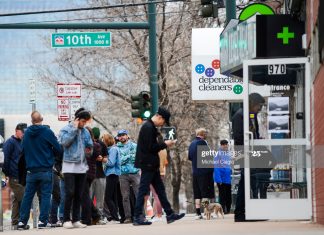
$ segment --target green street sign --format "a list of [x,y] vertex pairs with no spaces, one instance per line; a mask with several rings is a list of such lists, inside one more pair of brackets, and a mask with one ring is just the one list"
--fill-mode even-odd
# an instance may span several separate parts
[[273,9],[267,5],[266,4],[258,3],[253,3],[244,8],[241,12],[239,16],[239,20],[242,21],[244,21],[256,14],[265,15],[274,15],[275,13]]
[[111,45],[111,33],[109,32],[77,32],[75,33],[53,33],[52,36],[52,47],[55,48],[61,48],[82,47],[110,47]]

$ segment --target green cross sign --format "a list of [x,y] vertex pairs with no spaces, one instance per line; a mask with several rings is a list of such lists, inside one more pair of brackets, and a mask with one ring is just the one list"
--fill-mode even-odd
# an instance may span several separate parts
[[283,32],[281,33],[277,33],[277,37],[278,39],[282,39],[283,40],[283,44],[289,44],[289,39],[291,39],[295,37],[295,36],[294,32],[289,32],[289,27],[283,27]]

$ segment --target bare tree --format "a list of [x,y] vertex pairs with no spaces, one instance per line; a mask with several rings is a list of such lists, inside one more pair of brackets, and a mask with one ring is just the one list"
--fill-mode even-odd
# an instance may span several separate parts
[[[228,137],[227,116],[227,104],[222,102],[207,104],[198,104],[192,101],[190,92],[191,86],[191,28],[223,25],[224,19],[203,19],[198,16],[200,1],[186,1],[182,2],[166,2],[157,4],[157,36],[158,58],[159,104],[168,107],[172,113],[172,123],[177,128],[178,144],[169,151],[169,162],[166,181],[168,195],[172,200],[172,204],[176,211],[180,210],[179,199],[180,190],[184,192],[187,200],[193,201],[192,193],[191,164],[188,160],[188,147],[194,135],[194,130],[199,127],[206,127],[210,134],[210,145],[215,146],[219,139]],[[78,81],[82,83],[87,97],[83,104],[90,106],[93,111],[97,122],[107,131],[112,132],[119,128],[129,128],[133,137],[137,137],[139,127],[130,116],[130,95],[149,88],[149,66],[148,43],[148,30],[113,30],[112,35],[112,48],[88,49],[89,48],[60,50],[54,61],[57,67],[50,69],[37,68],[38,75],[42,80],[52,86],[55,82],[62,82],[63,77],[65,82]],[[142,22],[148,20],[147,4],[141,6],[118,8],[111,8],[90,13],[87,13],[87,19],[96,22],[119,21],[130,22]],[[109,1],[109,4],[138,3],[147,1],[133,0]],[[94,6],[105,5],[108,1],[98,0],[89,0],[89,4]],[[188,210],[193,211],[192,205],[188,205]]]

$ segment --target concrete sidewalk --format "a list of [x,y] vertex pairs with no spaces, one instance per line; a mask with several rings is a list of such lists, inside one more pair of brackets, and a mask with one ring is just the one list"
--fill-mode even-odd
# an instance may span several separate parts
[[57,235],[58,233],[76,235],[105,235],[109,234],[134,235],[171,235],[175,234],[186,235],[215,235],[219,234],[226,235],[262,235],[324,235],[324,226],[318,225],[305,221],[277,221],[255,222],[234,223],[233,215],[225,215],[225,219],[201,220],[194,220],[194,215],[188,215],[183,219],[172,224],[166,224],[166,221],[162,222],[157,222],[149,226],[134,226],[131,224],[126,224],[108,223],[107,225],[97,226],[90,226],[84,229],[70,229],[70,230],[62,228],[42,229],[43,230],[32,229],[24,231],[5,231],[4,234],[32,234]]

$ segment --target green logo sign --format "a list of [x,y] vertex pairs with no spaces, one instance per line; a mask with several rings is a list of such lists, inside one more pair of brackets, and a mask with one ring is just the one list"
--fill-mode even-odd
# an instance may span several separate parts
[[233,92],[236,94],[241,94],[243,91],[243,87],[240,85],[235,85],[233,88]]
[[281,33],[277,33],[277,37],[278,39],[282,39],[282,43],[286,45],[289,44],[289,39],[293,39],[295,36],[294,32],[289,32],[289,27],[285,26],[284,28],[283,26],[283,31]]
[[262,15],[274,15],[275,13],[273,9],[267,5],[259,3],[255,3],[249,5],[242,10],[239,16],[239,20],[242,21],[244,21],[258,13]]
[[109,32],[98,33],[96,32],[81,32],[79,33],[53,33],[52,36],[52,47],[55,48],[60,48],[81,47],[110,47],[111,45],[111,33]]

